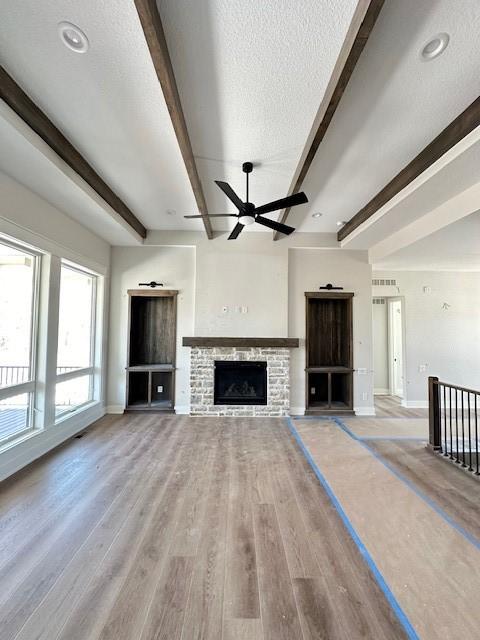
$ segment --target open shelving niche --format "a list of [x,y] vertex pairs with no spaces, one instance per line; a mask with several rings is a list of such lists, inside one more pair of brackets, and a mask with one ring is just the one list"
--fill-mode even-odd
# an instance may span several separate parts
[[129,308],[127,358],[126,410],[143,410],[174,413],[175,386],[177,290],[128,290]]
[[353,293],[341,292],[305,292],[306,306],[306,415],[353,414],[353,332],[352,313]]

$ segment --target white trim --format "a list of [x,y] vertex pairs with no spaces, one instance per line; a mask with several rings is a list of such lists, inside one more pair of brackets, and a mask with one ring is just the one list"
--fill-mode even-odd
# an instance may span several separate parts
[[390,390],[386,388],[375,388],[374,391],[374,395],[391,395]]
[[289,411],[289,415],[293,416],[298,415],[304,415],[305,413],[305,407],[303,406],[299,407],[290,407]]
[[111,414],[120,415],[124,413],[125,409],[126,408],[122,405],[110,405],[106,406],[106,412],[107,414]]
[[375,407],[355,407],[354,410],[356,416],[375,416],[376,414]]
[[407,408],[428,408],[428,400],[405,400],[403,399],[401,403],[402,407]]
[[21,383],[1,388],[0,391],[0,401],[5,400],[9,398],[28,393],[33,393],[35,390],[35,381],[29,381],[27,382]]
[[[91,258],[83,255],[61,244],[23,226],[1,215],[0,216],[0,225],[2,229],[0,233],[6,240],[27,245],[29,251],[30,248],[39,253],[55,255],[67,260],[71,260],[78,264],[79,262],[83,264],[85,268],[91,269],[101,275],[106,275],[108,271],[108,265],[102,264]],[[94,233],[85,228],[90,233]]]
[[190,413],[190,405],[175,405],[174,410],[175,408],[175,413],[179,415],[189,415]]
[[71,371],[59,374],[56,375],[56,384],[68,381],[76,378],[94,374],[94,367],[92,366],[76,369]]
[[105,414],[105,408],[99,403],[90,408],[80,412],[53,429],[35,431],[16,441],[9,443],[9,448],[3,451],[0,457],[0,481],[6,478],[45,454],[63,442],[86,428]]

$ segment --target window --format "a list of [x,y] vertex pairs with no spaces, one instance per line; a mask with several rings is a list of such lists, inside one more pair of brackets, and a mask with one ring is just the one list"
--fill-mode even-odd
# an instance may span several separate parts
[[55,396],[55,414],[57,418],[92,401],[94,397],[94,385],[95,317],[97,286],[97,276],[64,263],[61,267],[58,338],[56,391]]
[[0,444],[33,428],[33,403],[35,387],[35,346],[37,325],[37,286],[40,256],[2,239],[0,243]]

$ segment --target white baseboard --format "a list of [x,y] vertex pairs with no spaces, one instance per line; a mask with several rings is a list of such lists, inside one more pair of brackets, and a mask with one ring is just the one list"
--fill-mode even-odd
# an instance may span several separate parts
[[409,408],[428,408],[428,400],[408,400],[402,399],[401,403],[402,407]]
[[355,415],[360,416],[376,416],[375,407],[357,407],[355,408],[354,409]]
[[300,415],[299,416],[306,414],[305,413],[305,407],[303,406],[299,407],[290,407],[289,411],[289,415],[294,416]]
[[106,407],[106,413],[109,414],[123,414],[125,410],[125,409],[123,405],[110,405]]
[[33,434],[16,445],[14,444],[0,454],[0,481],[6,478],[45,454],[52,449],[81,431],[106,414],[105,407],[101,405],[95,405],[65,420],[61,423]]
[[385,388],[375,388],[374,391],[374,395],[391,395],[390,390]]
[[190,405],[176,405],[175,408],[175,413],[178,415],[189,415],[190,413]]

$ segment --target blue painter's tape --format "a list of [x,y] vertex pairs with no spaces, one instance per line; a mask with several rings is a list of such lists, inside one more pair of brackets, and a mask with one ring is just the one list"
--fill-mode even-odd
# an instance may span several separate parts
[[403,436],[357,436],[357,439],[363,441],[373,441],[377,440],[390,441],[415,441],[428,442],[428,437]]
[[338,427],[344,431],[349,437],[358,442],[374,457],[386,467],[393,475],[407,486],[453,528],[465,538],[470,543],[480,550],[480,540],[461,526],[438,505],[435,501],[430,498],[419,489],[411,481],[398,471],[386,460],[378,453],[370,447],[365,439],[360,438],[356,435],[344,424],[340,418],[336,417],[332,417],[332,419]]
[[336,496],[306,447],[296,429],[291,418],[287,417],[286,419],[289,429],[306,458],[337,512],[367,565],[370,569],[376,581],[410,640],[419,640],[418,636],[409,620],[394,596],[365,546],[348,518]]

